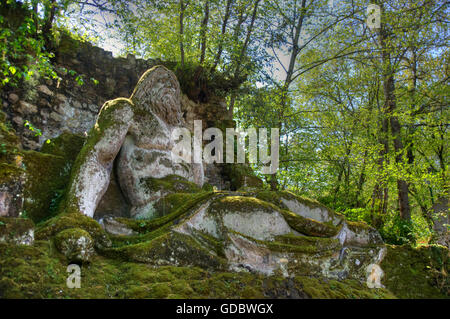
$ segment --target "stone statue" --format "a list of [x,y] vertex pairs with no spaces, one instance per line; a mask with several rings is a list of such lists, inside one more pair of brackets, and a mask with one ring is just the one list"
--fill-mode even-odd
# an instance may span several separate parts
[[177,164],[172,161],[171,152],[173,145],[171,138],[171,131],[177,127],[184,126],[181,109],[180,94],[180,86],[176,77],[171,71],[162,66],[156,66],[143,74],[130,98],[120,98],[106,102],[99,112],[95,126],[90,132],[87,140],[75,163],[65,209],[69,211],[78,211],[92,218],[100,200],[106,191],[109,184],[111,171],[115,162],[119,184],[122,191],[131,206],[131,216],[135,216],[145,211],[158,194],[154,194],[146,188],[146,182],[148,178],[162,178],[169,175],[178,175],[202,187],[204,177],[202,164]]

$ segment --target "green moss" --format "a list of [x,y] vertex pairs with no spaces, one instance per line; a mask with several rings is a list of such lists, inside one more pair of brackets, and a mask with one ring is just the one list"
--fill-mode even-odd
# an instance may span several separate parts
[[301,196],[295,194],[289,191],[278,191],[260,190],[254,196],[260,199],[271,203],[283,209],[288,209],[286,205],[282,202],[282,198],[289,200],[295,200],[304,205],[312,209],[317,208],[321,208],[326,210],[333,214],[337,214],[333,210],[318,202],[318,201]]
[[65,161],[71,163],[75,160],[76,156],[80,151],[83,146],[84,140],[85,142],[85,137],[81,135],[75,134],[68,132],[64,132],[59,136],[50,140],[49,143],[44,143],[41,149],[41,152],[58,156],[63,157]]
[[368,230],[373,228],[365,222],[363,221],[353,222],[355,221],[347,221],[347,225],[350,230],[357,233],[358,232],[362,229]]
[[69,179],[71,164],[62,157],[33,151],[23,151],[24,158],[23,161],[27,177],[27,182],[25,186],[24,193],[25,199],[23,207],[27,214],[33,221],[38,222],[47,219],[56,213],[56,209],[57,203],[63,191],[67,186]]
[[381,266],[385,273],[384,285],[400,298],[450,298],[450,280],[448,276],[450,269],[450,258],[448,249],[442,246],[423,246],[416,249],[406,245],[402,246],[395,246],[387,245],[387,253],[381,264]]
[[279,211],[279,209],[272,204],[253,197],[239,196],[225,196],[217,199],[212,203],[210,207],[210,211],[220,214],[222,213],[231,212],[247,213],[257,211],[255,210],[274,211]]
[[117,258],[128,261],[140,262],[155,265],[169,265],[171,264],[189,266],[198,266],[203,268],[224,269],[226,264],[225,260],[212,254],[191,236],[186,235],[176,232],[169,232],[148,242],[116,248],[105,249],[104,253],[111,257]]
[[315,220],[298,215],[287,210],[280,210],[284,218],[291,228],[301,233],[309,236],[320,237],[331,237],[337,234],[340,228],[327,223],[322,223]]
[[225,248],[223,242],[219,240],[212,236],[200,231],[197,231],[193,229],[192,232],[194,237],[203,245],[210,248],[212,250],[219,256],[225,258]]
[[335,238],[309,237],[311,236],[299,236],[291,234],[281,235],[276,237],[275,240],[282,243],[289,245],[303,247],[307,250],[312,251],[319,250],[317,251],[330,250],[335,250],[341,248],[339,241]]
[[20,153],[21,144],[20,140],[15,131],[11,127],[9,123],[6,123],[6,114],[0,110],[0,164],[7,164],[19,167],[22,156],[21,151]]
[[33,230],[34,226],[33,222],[29,218],[24,218],[0,217],[0,238],[4,238],[5,242],[14,242],[15,238],[22,236],[28,233],[29,230]]
[[297,276],[291,279],[277,276],[266,276],[252,273],[212,272],[197,267],[151,266],[146,264],[118,261],[100,256],[95,256],[90,264],[82,266],[81,289],[69,289],[66,285],[67,274],[65,260],[61,260],[50,242],[38,240],[34,246],[16,246],[0,244],[0,297],[5,298],[144,298],[293,298],[394,298],[395,296],[386,289],[368,289],[365,285],[353,280],[336,281],[304,276]]
[[174,175],[169,175],[163,178],[152,178],[150,177],[145,179],[145,182],[148,189],[153,192],[161,191],[172,192],[181,192],[188,193],[199,192],[201,189],[194,183],[188,181],[184,178],[180,176]]
[[20,168],[15,165],[3,163],[0,163],[0,184],[17,183],[18,181],[23,175],[25,171],[21,168]]
[[202,189],[204,191],[210,192],[214,190],[214,186],[206,182],[206,183],[203,184]]
[[49,239],[64,230],[74,228],[79,228],[88,232],[95,242],[97,248],[107,247],[111,245],[110,241],[107,235],[100,225],[95,220],[80,213],[65,213],[56,216],[39,225],[36,231],[36,239],[40,240],[45,239]]
[[20,142],[20,140],[16,133],[14,129],[12,129],[10,125],[6,123],[6,115],[4,112],[0,111],[0,143],[3,144],[7,145],[14,148],[19,148]]
[[356,280],[346,280],[342,281],[321,279],[312,277],[298,276],[294,279],[302,288],[305,293],[314,299],[369,299],[367,298],[376,299],[390,299],[397,298],[391,292],[385,289],[370,289],[365,285]]

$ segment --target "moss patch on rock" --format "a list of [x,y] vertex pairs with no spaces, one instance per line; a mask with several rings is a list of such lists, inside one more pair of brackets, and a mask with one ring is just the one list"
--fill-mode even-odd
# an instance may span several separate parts
[[104,298],[356,298],[396,298],[387,289],[369,289],[355,280],[335,281],[303,276],[299,276],[289,279],[278,276],[265,276],[251,273],[213,272],[196,267],[155,266],[139,263],[133,263],[110,259],[100,256],[94,256],[92,262],[81,267],[81,289],[70,289],[66,287],[67,274],[67,263],[60,258],[58,253],[49,241],[39,241],[33,246],[16,246],[0,244],[0,298],[85,298],[89,299]]
[[146,178],[145,182],[148,189],[153,192],[162,191],[170,192],[189,193],[199,192],[202,189],[195,184],[195,183],[187,181],[187,180],[180,176],[174,175],[169,175],[163,178]]
[[140,262],[158,266],[165,265],[188,266],[196,266],[208,269],[225,269],[226,265],[226,260],[213,254],[191,236],[175,232],[169,232],[148,242],[116,248],[108,249],[104,251],[106,255],[128,261]]
[[340,228],[327,223],[322,223],[309,218],[303,217],[291,212],[287,210],[280,210],[287,223],[295,230],[301,233],[309,236],[320,237],[331,237],[337,234]]
[[30,219],[22,218],[0,217],[0,242],[4,242],[9,243],[20,245],[31,245],[34,240],[34,224]]
[[56,216],[39,225],[36,231],[36,239],[40,240],[49,239],[61,232],[61,231],[72,228],[78,228],[87,232],[93,239],[97,248],[102,248],[111,246],[111,243],[106,233],[102,228],[95,220],[80,213],[65,213]]
[[75,160],[76,156],[80,151],[85,141],[85,137],[81,135],[75,134],[68,132],[64,132],[59,136],[50,140],[49,143],[44,143],[41,149],[41,152],[58,156],[63,157],[66,162],[71,162],[71,163]]
[[450,298],[450,279],[448,275],[450,270],[450,261],[449,250],[442,246],[425,246],[414,248],[406,245],[402,246],[395,246],[387,245],[387,253],[381,264],[381,268],[385,271],[385,277],[383,284],[396,295],[401,298]]
[[47,219],[57,213],[57,206],[64,190],[68,183],[71,165],[71,163],[65,160],[63,157],[34,151],[23,151],[24,158],[23,161],[25,169],[27,181],[24,191],[24,195],[25,199],[23,207],[28,217],[37,222]]
[[83,229],[77,228],[71,228],[62,231],[56,235],[54,240],[56,248],[68,259],[69,263],[81,263],[90,261],[94,253],[94,242],[89,233]]

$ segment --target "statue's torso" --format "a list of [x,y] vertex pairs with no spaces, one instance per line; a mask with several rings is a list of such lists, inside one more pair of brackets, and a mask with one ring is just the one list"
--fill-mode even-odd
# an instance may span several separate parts
[[124,142],[118,155],[116,166],[120,187],[132,206],[139,206],[144,205],[156,198],[160,195],[149,191],[146,182],[149,178],[161,178],[171,175],[178,175],[194,182],[194,173],[191,165],[184,163],[173,163],[171,152],[173,145],[171,138],[171,133],[174,128],[168,125],[155,116],[150,113],[142,114],[137,113],[134,118]]

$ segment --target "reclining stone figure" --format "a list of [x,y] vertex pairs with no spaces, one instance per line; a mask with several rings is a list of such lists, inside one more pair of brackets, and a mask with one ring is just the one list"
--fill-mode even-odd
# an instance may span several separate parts
[[180,86],[176,77],[171,71],[162,66],[156,66],[143,74],[130,98],[120,98],[106,102],[100,110],[95,126],[91,131],[86,142],[75,163],[65,210],[70,211],[78,211],[92,218],[98,204],[108,187],[112,168],[115,160],[120,188],[131,205],[131,216],[145,212],[155,195],[148,191],[145,185],[147,178],[162,178],[169,175],[177,175],[202,186],[204,177],[202,164],[178,164],[171,161],[171,151],[173,142],[170,138],[172,130],[183,125],[180,95]]
[[[378,266],[384,257],[385,248],[378,232],[367,225],[348,221],[341,215],[316,202],[304,199],[287,191],[272,192],[258,189],[240,191],[204,192],[180,205],[156,223],[162,227],[156,231],[158,236],[139,245],[137,249],[132,245],[104,250],[105,254],[119,255],[128,260],[158,265],[185,265],[219,269],[225,268],[235,271],[252,271],[270,275],[281,271],[284,277],[296,274],[319,274],[328,278],[356,278],[367,282],[372,286],[381,287],[382,270]],[[111,171],[114,164],[120,188],[131,205],[131,218],[159,218],[149,215],[155,201],[167,195],[153,186],[166,177],[182,178],[201,186],[204,178],[202,164],[175,163],[172,159],[173,142],[171,136],[174,128],[183,126],[180,97],[180,87],[175,75],[164,67],[158,66],[144,73],[130,98],[121,98],[106,102],[100,111],[97,121],[80,153],[73,167],[71,182],[64,210],[80,219],[79,212],[93,218],[97,206],[108,186]],[[133,236],[137,230],[147,236],[146,230],[135,226],[142,223],[128,218],[126,222],[109,217],[117,228],[125,229],[131,227],[126,234],[118,235]],[[111,223],[102,225],[112,236]],[[175,189],[180,193],[187,190]]]

